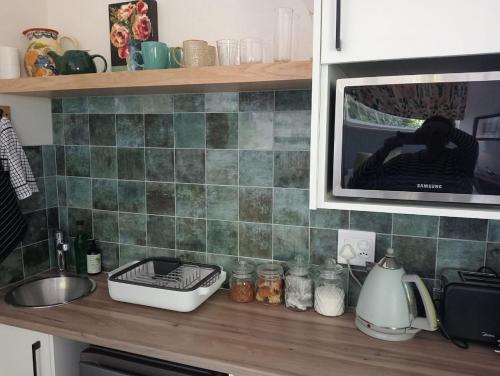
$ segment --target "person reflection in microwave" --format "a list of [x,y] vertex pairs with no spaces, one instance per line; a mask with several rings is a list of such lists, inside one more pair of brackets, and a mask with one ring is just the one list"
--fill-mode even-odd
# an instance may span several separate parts
[[[398,132],[396,136],[386,139],[382,148],[378,150],[360,166],[356,169],[348,185],[351,189],[382,189],[396,191],[454,193],[469,194],[473,192],[474,171],[478,156],[478,143],[474,137],[456,128],[453,122],[443,116],[431,116],[414,133]],[[386,160],[393,149],[406,145],[425,145],[424,149],[417,152],[400,154],[391,159]],[[448,147],[451,142],[454,146]]]

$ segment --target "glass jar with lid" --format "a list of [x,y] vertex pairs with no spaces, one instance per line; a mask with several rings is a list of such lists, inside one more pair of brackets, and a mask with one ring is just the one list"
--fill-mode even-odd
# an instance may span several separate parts
[[258,266],[257,271],[256,296],[256,301],[272,304],[280,304],[282,295],[283,285],[283,268],[281,265],[268,263],[269,264],[263,264]]
[[240,303],[245,303],[253,301],[255,297],[255,277],[254,273],[255,269],[254,265],[250,262],[245,260],[240,260],[235,264],[230,280],[230,298],[234,301]]
[[310,274],[310,265],[305,260],[303,256],[300,255],[296,257],[294,262],[290,264],[285,279],[285,306],[290,309],[300,311],[304,311],[313,306],[313,281]]
[[320,269],[320,273],[315,285],[314,304],[315,311],[320,314],[327,316],[339,316],[343,314],[345,310],[345,278],[346,280],[345,270],[342,266],[336,263],[335,259],[327,259],[324,265]]

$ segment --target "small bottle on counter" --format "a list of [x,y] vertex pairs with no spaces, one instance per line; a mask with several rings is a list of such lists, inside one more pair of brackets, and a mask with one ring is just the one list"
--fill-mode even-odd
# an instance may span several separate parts
[[263,264],[258,266],[257,271],[256,296],[257,301],[270,304],[280,304],[282,299],[283,285],[283,267],[278,264],[270,264]]
[[102,269],[102,251],[98,248],[95,240],[91,240],[88,248],[87,257],[87,273],[90,275],[95,275],[101,273]]
[[87,274],[87,256],[89,244],[89,235],[85,232],[84,227],[84,221],[79,219],[76,223],[77,227],[77,233],[74,242],[74,250],[76,273],[79,274]]
[[233,269],[232,275],[230,279],[230,297],[234,302],[243,303],[252,302],[255,298],[255,277],[254,273],[255,269],[253,264],[249,262],[244,260],[238,261]]
[[315,286],[314,305],[315,311],[321,315],[330,316],[339,316],[343,314],[345,310],[345,269],[332,258],[327,260],[320,270],[320,274]]
[[304,311],[313,306],[313,281],[310,274],[310,265],[305,260],[303,256],[300,255],[295,258],[295,262],[291,263],[285,277],[285,306],[290,309],[300,311]]

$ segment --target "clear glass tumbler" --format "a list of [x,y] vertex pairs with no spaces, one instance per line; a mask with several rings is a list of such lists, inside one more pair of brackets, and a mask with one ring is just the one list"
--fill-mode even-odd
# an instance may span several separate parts
[[234,65],[238,63],[238,41],[230,39],[223,39],[217,41],[217,49],[219,65]]
[[240,63],[242,64],[263,63],[263,48],[261,39],[255,38],[245,38],[240,40]]
[[274,44],[274,62],[288,62],[291,60],[292,52],[292,41],[293,19],[293,8],[275,8],[275,21]]

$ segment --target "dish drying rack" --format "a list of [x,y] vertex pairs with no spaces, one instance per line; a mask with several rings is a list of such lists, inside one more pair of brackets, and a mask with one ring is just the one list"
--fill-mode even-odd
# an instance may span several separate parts
[[184,262],[176,258],[156,257],[132,262],[110,273],[108,280],[108,286],[111,297],[116,300],[185,312],[194,310],[218,289],[226,279],[226,273],[220,266],[195,263]]

